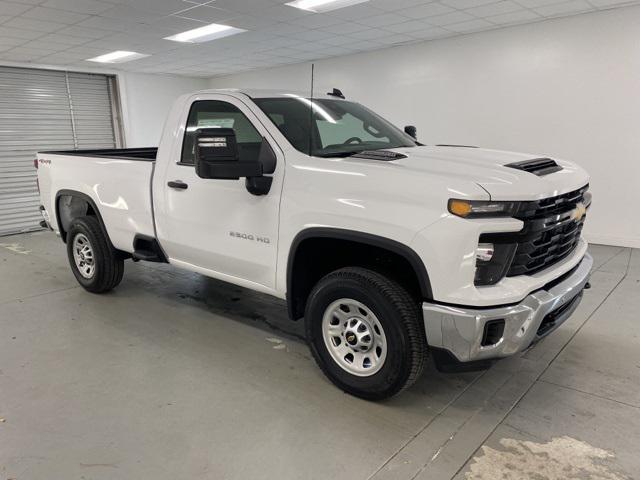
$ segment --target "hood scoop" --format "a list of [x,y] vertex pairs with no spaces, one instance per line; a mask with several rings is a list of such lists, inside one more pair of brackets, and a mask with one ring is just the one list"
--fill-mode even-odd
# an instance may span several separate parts
[[544,176],[559,171],[563,169],[556,161],[549,158],[536,158],[538,159],[527,160],[504,165],[505,167],[512,168],[528,172],[538,176]]
[[362,158],[376,160],[389,161],[407,158],[407,156],[403,154],[396,152],[384,150],[373,150],[371,151],[365,150],[351,156],[351,158]]

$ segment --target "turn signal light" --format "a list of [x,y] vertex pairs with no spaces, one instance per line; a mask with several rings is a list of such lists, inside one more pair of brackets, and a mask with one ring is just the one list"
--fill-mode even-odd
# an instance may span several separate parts
[[489,201],[463,200],[458,199],[450,199],[448,203],[448,208],[449,212],[457,216],[464,218],[495,217],[506,217],[513,216],[518,210],[519,206],[519,202]]

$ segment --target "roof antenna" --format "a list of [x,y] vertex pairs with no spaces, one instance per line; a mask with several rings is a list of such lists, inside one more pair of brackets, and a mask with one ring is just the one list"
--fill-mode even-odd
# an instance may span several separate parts
[[311,157],[312,156],[313,134],[313,127],[312,129],[313,121],[313,106],[314,78],[314,63],[311,63],[311,86],[310,97],[309,128],[309,148],[308,146],[309,151],[308,155]]

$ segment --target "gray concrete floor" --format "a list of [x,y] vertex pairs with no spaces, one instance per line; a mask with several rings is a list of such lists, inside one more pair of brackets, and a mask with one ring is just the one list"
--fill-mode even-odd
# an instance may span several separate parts
[[111,294],[91,295],[78,286],[69,269],[63,245],[53,234],[41,232],[0,238],[0,480],[75,479],[377,479],[629,479],[640,473],[640,250],[591,246],[596,263],[592,284],[577,312],[562,328],[524,354],[498,363],[486,372],[444,375],[430,368],[413,388],[390,401],[371,403],[343,394],[324,378],[312,360],[301,337],[301,326],[287,320],[283,302],[164,265],[127,263],[124,282]]

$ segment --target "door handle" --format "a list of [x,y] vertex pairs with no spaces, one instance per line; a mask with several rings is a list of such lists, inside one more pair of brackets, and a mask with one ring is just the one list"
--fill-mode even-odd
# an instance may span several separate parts
[[177,181],[170,181],[166,184],[171,188],[177,189],[181,189],[184,190],[188,188],[188,184],[185,183],[179,180],[175,180]]

